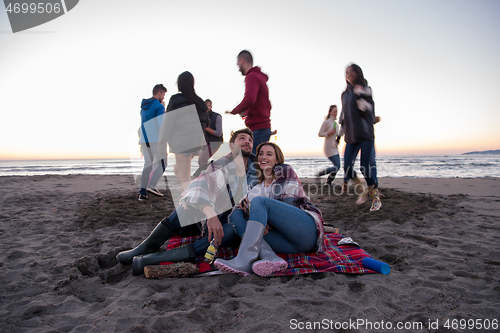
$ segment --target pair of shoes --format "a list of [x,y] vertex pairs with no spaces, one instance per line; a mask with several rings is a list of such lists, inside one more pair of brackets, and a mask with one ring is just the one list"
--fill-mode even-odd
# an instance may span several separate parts
[[132,261],[132,265],[133,275],[140,275],[144,273],[144,268],[147,266],[160,264],[162,262],[181,262],[194,261],[195,257],[194,251],[194,247],[193,243],[191,243],[186,245],[176,248],[162,252],[157,252],[139,255],[133,257]]
[[155,187],[153,188],[147,188],[147,191],[157,196],[161,197],[165,196]]
[[178,233],[174,231],[174,227],[169,227],[169,224],[163,224],[162,219],[148,237],[138,246],[130,250],[121,252],[116,255],[116,259],[123,264],[132,264],[134,257],[148,254],[153,253],[159,250],[162,245],[169,239]]
[[149,198],[147,195],[140,194],[138,200],[141,201],[145,200]]

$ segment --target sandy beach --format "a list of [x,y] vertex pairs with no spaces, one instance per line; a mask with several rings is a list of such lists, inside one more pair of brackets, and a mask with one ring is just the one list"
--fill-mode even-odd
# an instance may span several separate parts
[[132,275],[131,267],[117,263],[115,255],[140,243],[161,219],[173,211],[173,200],[168,196],[141,202],[137,200],[138,189],[132,176],[76,176],[0,177],[0,332],[288,332],[292,331],[375,332],[491,332],[500,319],[500,178],[442,179],[380,178],[383,207],[379,212],[369,213],[369,203],[356,207],[354,195],[340,195],[340,180],[335,181],[338,186],[332,192],[320,186],[314,178],[302,181],[313,203],[322,210],[326,224],[338,228],[342,235],[351,237],[372,256],[389,264],[391,269],[390,275],[374,274],[354,275],[327,273],[272,278],[225,275],[154,280]]

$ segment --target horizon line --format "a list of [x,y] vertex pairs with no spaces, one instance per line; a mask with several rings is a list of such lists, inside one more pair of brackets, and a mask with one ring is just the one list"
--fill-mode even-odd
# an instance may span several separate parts
[[[143,159],[143,157],[135,157],[125,156],[123,157],[58,157],[36,158],[6,158],[0,157],[0,161],[13,161],[48,161],[77,160],[110,160]],[[482,153],[477,151],[469,151],[471,152],[459,153],[377,153],[377,156],[433,156],[466,155],[470,153]],[[320,154],[304,154],[297,153],[293,154],[286,154],[285,158],[301,157],[322,158],[326,158],[324,154],[318,153]],[[174,154],[171,154],[170,158],[175,158]],[[487,154],[485,150],[485,154]]]

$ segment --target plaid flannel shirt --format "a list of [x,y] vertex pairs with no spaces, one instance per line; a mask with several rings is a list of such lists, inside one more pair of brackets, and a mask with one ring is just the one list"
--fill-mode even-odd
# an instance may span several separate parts
[[[182,194],[180,201],[180,205],[186,204],[191,207],[201,212],[205,206],[211,206],[218,215],[230,210],[233,206],[232,202],[239,202],[242,197],[247,193],[249,186],[254,185],[255,175],[255,169],[253,165],[253,156],[248,159],[248,165],[246,174],[241,177],[237,175],[235,162],[231,153],[210,164],[195,180],[194,179]],[[207,220],[204,218],[198,222],[203,222],[203,230]]]

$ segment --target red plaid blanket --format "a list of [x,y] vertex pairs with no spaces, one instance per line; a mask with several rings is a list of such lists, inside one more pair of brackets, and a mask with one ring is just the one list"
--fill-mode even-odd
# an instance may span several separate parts
[[[333,233],[325,234],[324,245],[325,247],[324,252],[318,254],[314,253],[288,254],[277,254],[288,262],[288,268],[272,276],[278,276],[293,275],[324,272],[349,273],[354,274],[371,273],[375,273],[374,271],[364,268],[361,263],[362,259],[371,256],[363,250],[355,245],[345,245],[337,246],[338,241],[342,240],[342,235]],[[177,236],[170,239],[167,249],[172,249],[195,241],[202,236],[196,236],[188,238],[183,238]],[[218,249],[217,258],[226,259],[232,259],[237,253],[237,249],[226,247]],[[203,263],[203,257],[198,257],[196,263],[200,270],[200,273],[211,270],[210,265]]]

